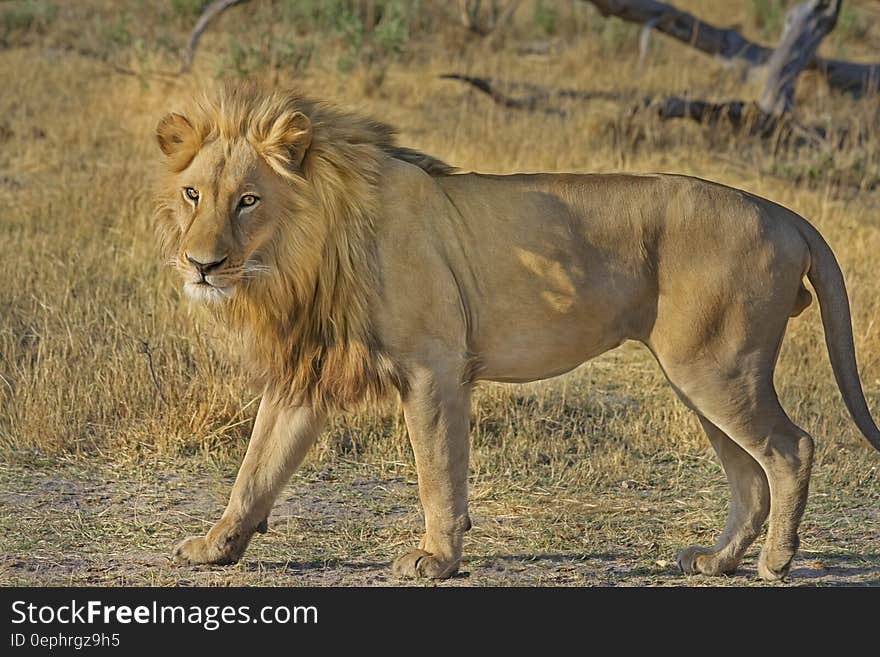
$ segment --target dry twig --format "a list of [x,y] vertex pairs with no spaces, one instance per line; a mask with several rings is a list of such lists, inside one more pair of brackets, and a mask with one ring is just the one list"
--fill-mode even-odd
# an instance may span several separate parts
[[190,35],[187,46],[184,50],[182,56],[182,63],[180,72],[185,73],[189,71],[192,65],[196,50],[203,32],[204,32],[213,20],[226,10],[232,7],[250,1],[248,0],[215,0],[204,8],[195,26]]

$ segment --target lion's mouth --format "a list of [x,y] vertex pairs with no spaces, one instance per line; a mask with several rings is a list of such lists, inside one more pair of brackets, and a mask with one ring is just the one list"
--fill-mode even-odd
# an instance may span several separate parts
[[234,291],[234,287],[230,286],[221,286],[213,284],[204,279],[199,281],[190,281],[184,283],[184,291],[187,297],[194,301],[209,303],[218,303],[230,299]]

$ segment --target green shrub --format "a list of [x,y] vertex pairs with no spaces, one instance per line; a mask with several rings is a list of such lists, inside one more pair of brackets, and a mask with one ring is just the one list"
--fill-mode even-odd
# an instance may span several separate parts
[[34,29],[44,29],[56,19],[58,14],[58,6],[53,2],[45,2],[33,0],[20,0],[15,2],[5,3],[0,11],[0,26],[2,26],[2,40],[7,41],[9,37],[16,33],[26,33]]
[[170,0],[172,10],[175,15],[182,18],[191,18],[199,15],[207,3],[206,0]]
[[786,9],[789,3],[788,0],[751,0],[753,18],[756,26],[765,38],[778,38],[781,34],[784,26]]
[[537,0],[534,5],[533,12],[533,21],[536,27],[545,35],[551,35],[555,33],[557,28],[558,10],[554,5],[548,3],[543,0]]
[[129,18],[127,14],[121,12],[114,22],[99,22],[98,27],[98,32],[100,41],[108,45],[117,47],[130,45],[133,39],[129,27]]
[[384,7],[374,31],[374,37],[379,48],[384,54],[398,54],[402,52],[410,37],[409,28],[410,20],[403,2],[388,2]]

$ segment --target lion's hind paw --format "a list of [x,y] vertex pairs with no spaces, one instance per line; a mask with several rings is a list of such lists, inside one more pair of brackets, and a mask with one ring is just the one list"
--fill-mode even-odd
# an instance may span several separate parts
[[454,576],[458,571],[460,560],[444,561],[433,555],[421,549],[415,549],[403,555],[395,560],[392,565],[392,574],[402,578],[417,578],[444,579]]

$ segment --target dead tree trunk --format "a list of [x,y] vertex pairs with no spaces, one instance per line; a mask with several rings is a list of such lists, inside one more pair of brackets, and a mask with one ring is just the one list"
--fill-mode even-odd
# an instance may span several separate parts
[[833,30],[836,24],[843,0],[811,0],[793,7],[787,12],[784,30],[779,44],[768,62],[768,78],[758,106],[764,113],[775,116],[780,116],[790,111],[793,104],[795,80],[813,58],[823,38]]
[[[738,62],[750,67],[764,66],[770,59],[775,50],[748,40],[733,28],[722,28],[703,21],[697,17],[670,4],[656,0],[582,0],[595,6],[603,16],[614,16],[626,21],[643,25],[651,23],[657,31],[708,54],[717,56],[728,62]],[[814,51],[808,59],[806,69],[819,71],[833,88],[858,96],[877,90],[880,79],[880,64],[864,64],[816,57]]]

